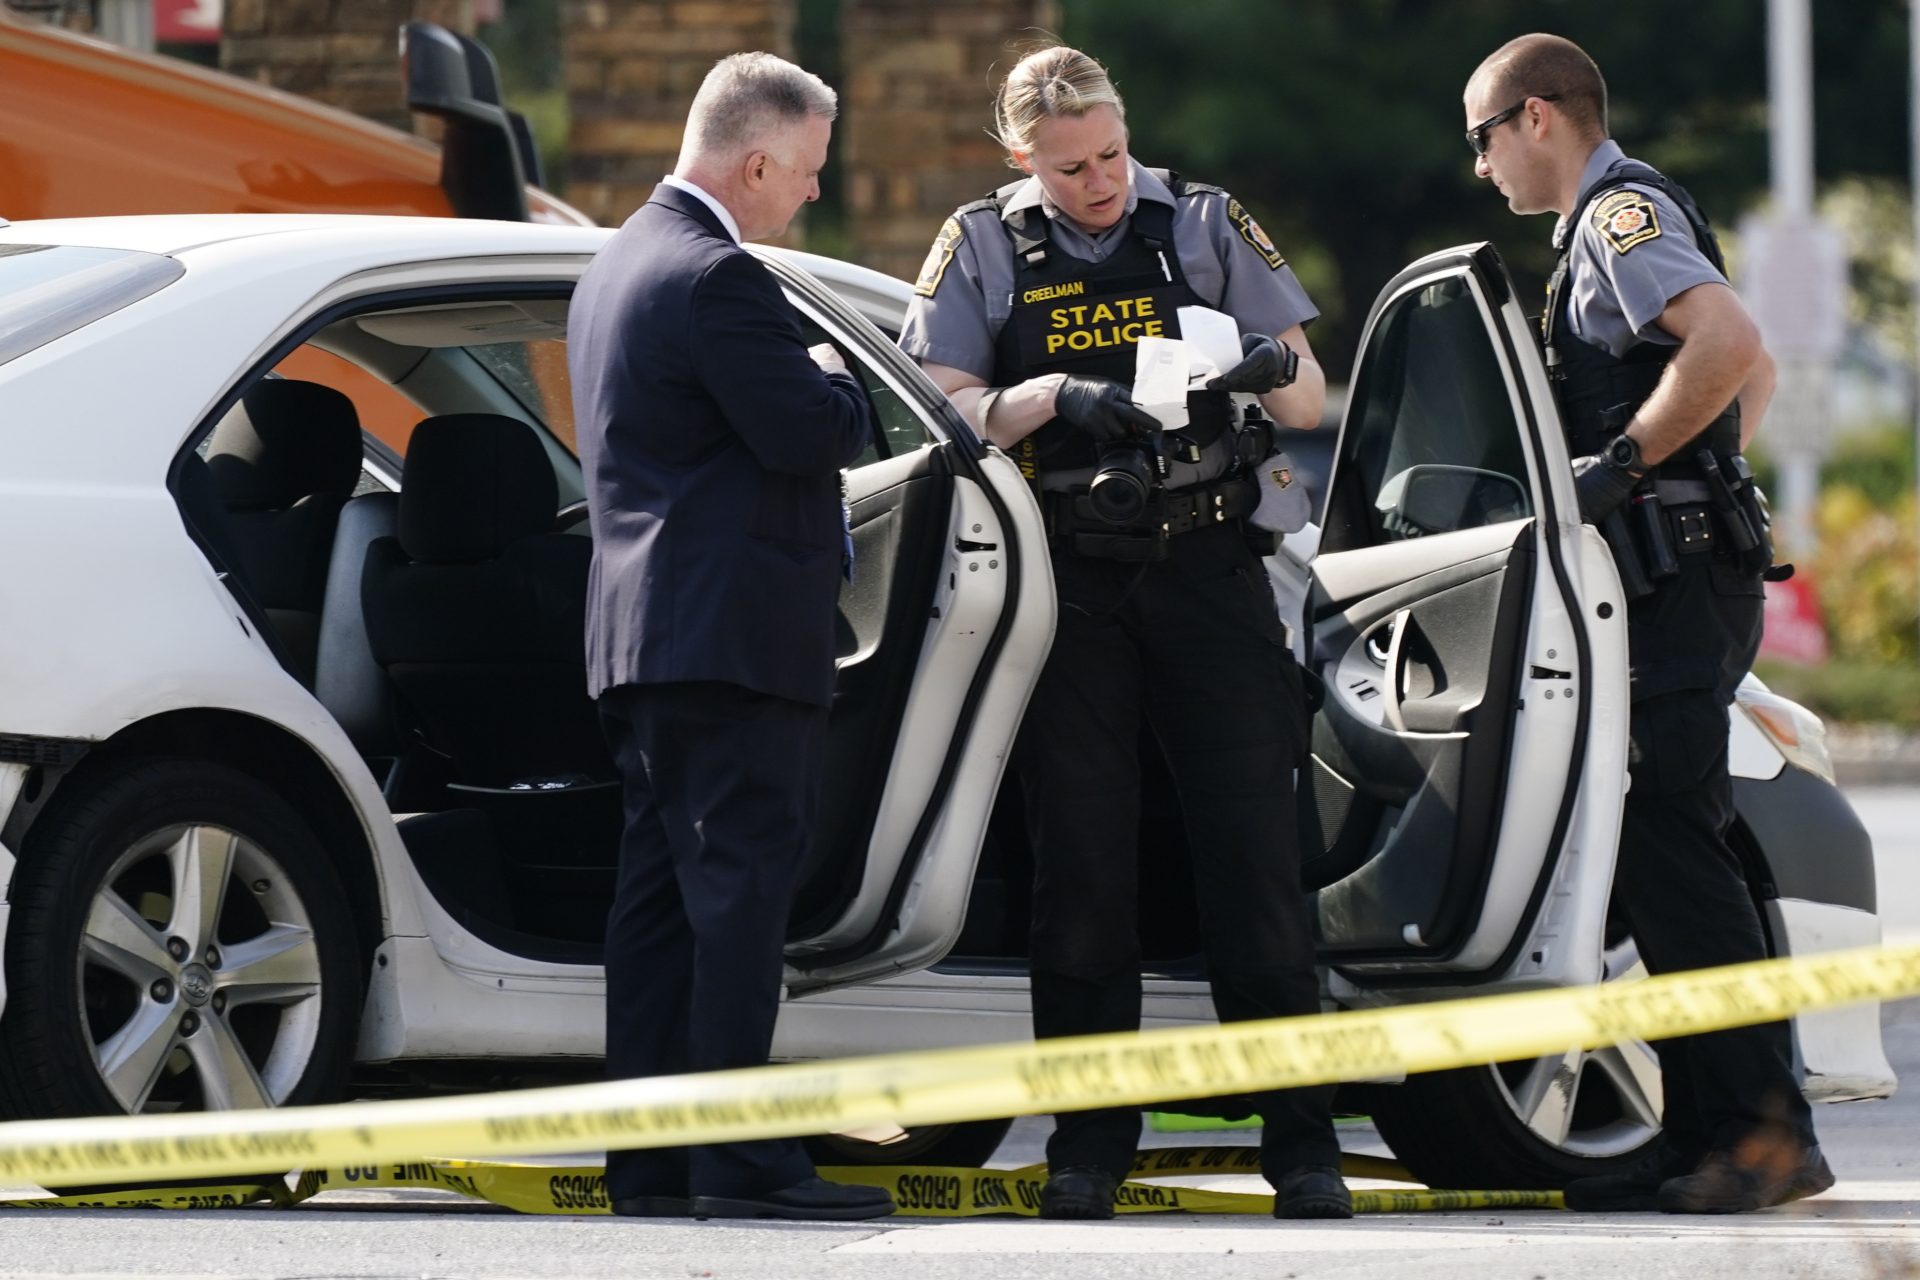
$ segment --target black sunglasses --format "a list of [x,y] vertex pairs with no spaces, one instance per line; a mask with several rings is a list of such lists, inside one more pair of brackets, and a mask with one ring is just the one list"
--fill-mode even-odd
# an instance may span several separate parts
[[1484,156],[1487,150],[1489,134],[1491,130],[1508,121],[1522,111],[1528,102],[1537,99],[1547,102],[1556,102],[1561,99],[1559,94],[1529,95],[1516,104],[1489,117],[1469,130],[1465,136],[1475,156]]

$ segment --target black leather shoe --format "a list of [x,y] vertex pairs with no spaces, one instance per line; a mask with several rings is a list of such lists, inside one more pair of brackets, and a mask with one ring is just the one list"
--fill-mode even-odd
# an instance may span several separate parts
[[1817,1194],[1834,1186],[1835,1178],[1818,1145],[1753,1153],[1748,1151],[1711,1153],[1695,1172],[1666,1180],[1658,1190],[1658,1208],[1667,1213],[1710,1214],[1753,1212]]
[[1044,1219],[1069,1220],[1101,1220],[1114,1218],[1114,1202],[1119,1180],[1105,1170],[1084,1166],[1070,1166],[1052,1172],[1042,1190],[1038,1215]]
[[833,1183],[813,1176],[789,1187],[752,1197],[692,1196],[690,1211],[692,1218],[765,1218],[849,1221],[884,1217],[895,1212],[895,1204],[884,1189]]
[[1275,1198],[1274,1217],[1285,1219],[1350,1219],[1353,1215],[1351,1195],[1336,1168],[1329,1166],[1303,1166],[1281,1176]]
[[683,1218],[690,1216],[690,1199],[683,1196],[660,1196],[650,1195],[615,1199],[611,1201],[612,1212],[618,1216],[666,1218],[674,1217]]
[[1697,1159],[1688,1159],[1669,1149],[1661,1148],[1649,1153],[1622,1172],[1576,1179],[1566,1185],[1563,1193],[1567,1209],[1580,1212],[1656,1212],[1660,1207],[1658,1197],[1662,1184],[1672,1178],[1689,1172],[1700,1164]]

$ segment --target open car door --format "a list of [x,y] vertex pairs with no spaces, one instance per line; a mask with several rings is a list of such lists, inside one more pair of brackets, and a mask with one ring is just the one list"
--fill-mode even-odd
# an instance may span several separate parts
[[812,846],[799,878],[788,931],[787,985],[796,994],[858,983],[927,966],[943,956],[959,935],[974,869],[1013,737],[1052,638],[1055,603],[1038,507],[1012,460],[983,446],[947,400],[879,330],[813,279],[770,256],[766,259],[802,314],[806,342],[833,342],[867,391],[874,422],[874,442],[846,473],[854,548],[852,577],[840,589],[834,701],[829,722],[825,783]]
[[1496,252],[1487,244],[1437,252],[1402,271],[1378,297],[1366,326],[1330,481],[1324,526],[1303,611],[1309,665],[1326,685],[1302,787],[1304,876],[1317,894],[1321,958],[1335,968],[1341,997],[1365,1004],[1368,988],[1422,986],[1559,983],[1596,980],[1626,766],[1627,684],[1624,598],[1603,541],[1577,518],[1566,447],[1535,338]]

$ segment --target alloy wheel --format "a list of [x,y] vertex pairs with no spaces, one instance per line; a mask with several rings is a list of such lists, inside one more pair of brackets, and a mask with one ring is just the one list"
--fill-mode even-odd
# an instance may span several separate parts
[[[1503,1063],[1491,1068],[1500,1092],[1517,1117],[1541,1142],[1572,1155],[1597,1159],[1625,1154],[1649,1142],[1660,1131],[1662,1106],[1661,1068],[1652,1046],[1639,1039],[1609,1047],[1548,1055],[1537,1059]],[[1629,981],[1647,976],[1631,937],[1604,953],[1604,982]]]
[[111,866],[91,900],[78,954],[80,1011],[100,1079],[128,1113],[275,1106],[287,1100],[311,1062],[320,1032],[323,997],[322,963],[308,909],[293,881],[271,852],[236,831],[212,824],[190,824],[165,827],[135,842]]

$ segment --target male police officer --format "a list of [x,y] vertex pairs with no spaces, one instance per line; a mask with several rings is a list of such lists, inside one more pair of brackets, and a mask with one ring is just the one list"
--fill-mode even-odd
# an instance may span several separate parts
[[[1513,40],[1483,61],[1465,88],[1464,107],[1477,174],[1494,182],[1516,214],[1556,211],[1559,256],[1543,325],[1548,356],[1573,454],[1581,516],[1606,530],[1627,594],[1632,697],[1630,778],[1614,892],[1648,968],[1656,974],[1763,958],[1766,949],[1742,868],[1726,837],[1732,817],[1726,709],[1758,646],[1763,574],[1771,557],[1765,526],[1740,449],[1753,435],[1772,389],[1773,367],[1743,306],[1728,286],[1710,229],[1689,196],[1660,174],[1628,158],[1608,136],[1604,82],[1592,59],[1570,41],[1538,33]],[[1625,1174],[1576,1180],[1565,1189],[1570,1208],[1745,1212],[1817,1193],[1834,1183],[1792,1071],[1788,1030],[1774,1023],[1660,1042],[1665,1108],[1663,1139],[1645,1160]]]
[[[1030,957],[1034,1030],[1041,1037],[1137,1029],[1141,1014],[1141,947],[1136,928],[1141,718],[1154,729],[1182,800],[1208,967],[1218,1014],[1226,1021],[1318,1012],[1310,920],[1300,885],[1290,778],[1304,746],[1304,697],[1269,585],[1242,523],[1256,508],[1258,486],[1233,466],[1271,449],[1264,423],[1245,443],[1227,393],[1252,392],[1285,425],[1314,426],[1324,401],[1324,379],[1301,330],[1317,312],[1257,223],[1222,191],[1147,170],[1130,160],[1121,99],[1097,61],[1069,48],[1038,51],[1013,69],[1000,95],[998,134],[1027,179],[959,211],[943,227],[923,270],[901,342],[990,441],[1014,451],[1042,491],[1060,607],[1056,640],[1025,717],[1017,755],[1036,860]],[[1245,358],[1188,403],[1192,422],[1164,477],[1146,449],[1154,421],[1129,402],[1138,338],[1177,335],[1178,306],[1211,305],[1239,321]],[[1281,1217],[1349,1217],[1325,1088],[1264,1095],[1252,1101],[1266,1122],[1262,1160]],[[1140,1133],[1137,1110],[1105,1109],[1057,1116],[1040,1213],[1053,1218],[1109,1218]]]

